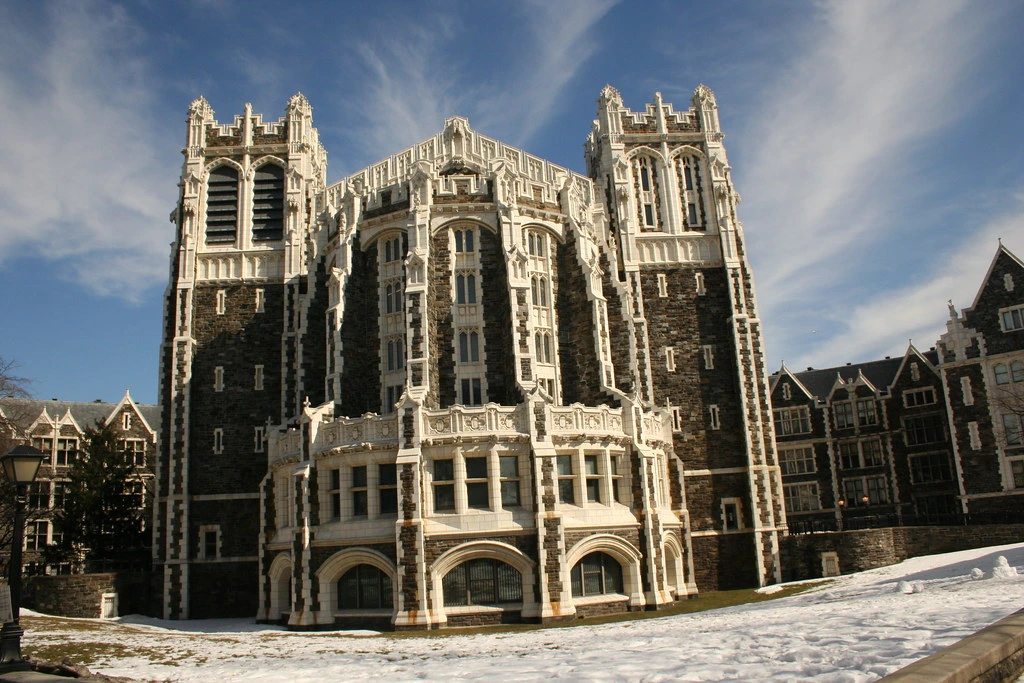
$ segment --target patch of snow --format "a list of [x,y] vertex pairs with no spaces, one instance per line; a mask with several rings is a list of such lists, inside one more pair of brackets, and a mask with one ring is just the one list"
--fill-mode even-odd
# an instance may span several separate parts
[[[901,564],[836,578],[789,597],[698,613],[607,624],[513,632],[461,635],[456,629],[439,636],[397,638],[368,632],[292,632],[242,619],[167,621],[136,616],[95,621],[95,630],[44,617],[42,626],[27,626],[23,648],[31,655],[33,645],[59,646],[90,642],[90,650],[103,652],[102,643],[118,644],[126,654],[79,663],[104,674],[150,680],[203,681],[245,678],[266,683],[293,683],[297,681],[378,679],[407,680],[499,679],[504,683],[542,679],[678,681],[789,680],[860,683],[874,680],[953,643],[1010,614],[1024,604],[1024,581],[976,580],[976,569],[1006,557],[1006,570],[1024,566],[1024,543],[909,559]],[[915,597],[905,597],[904,583]]]
[[996,560],[993,570],[993,578],[1006,579],[1016,578],[1018,574],[1017,568],[1009,565],[1008,560],[1003,556],[999,556]]

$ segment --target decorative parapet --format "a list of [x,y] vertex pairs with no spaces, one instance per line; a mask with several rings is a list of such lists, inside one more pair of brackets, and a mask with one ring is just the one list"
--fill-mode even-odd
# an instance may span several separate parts
[[504,439],[528,436],[526,404],[515,406],[501,406],[492,403],[481,407],[454,406],[444,410],[423,410],[424,430],[424,440],[429,441],[441,441],[451,439],[497,438]]
[[367,414],[359,418],[343,418],[321,425],[317,438],[313,444],[312,453],[320,453],[332,449],[355,445],[398,445],[399,429],[396,415],[379,416],[374,414]]
[[[457,405],[447,409],[422,411],[424,428],[423,443],[427,444],[468,442],[489,440],[516,441],[529,439],[529,403],[509,407],[491,403],[477,408]],[[331,419],[327,414],[323,418],[310,414],[318,423],[308,432],[314,435],[309,451],[312,456],[340,449],[357,448],[398,448],[400,430],[396,415],[379,416],[371,413],[358,418]],[[622,408],[612,408],[605,405],[594,407],[575,404],[569,406],[549,406],[547,420],[550,435],[562,441],[577,439],[629,439],[631,434]],[[268,464],[272,468],[278,463],[303,461],[303,431],[290,428],[287,432],[278,431],[269,440]],[[653,445],[671,442],[671,425],[666,414],[657,411],[643,413],[643,440]]]
[[574,404],[570,406],[551,406],[548,424],[551,436],[564,439],[584,437],[589,438],[620,438],[625,436],[623,413],[622,408],[611,408],[605,405],[594,407],[588,407],[581,404]]

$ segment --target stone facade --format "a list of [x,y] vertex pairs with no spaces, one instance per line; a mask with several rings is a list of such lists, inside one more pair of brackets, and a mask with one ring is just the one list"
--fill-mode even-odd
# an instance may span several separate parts
[[[266,124],[248,108],[230,124],[219,124],[202,98],[191,106],[166,317],[161,379],[164,437],[159,474],[157,561],[164,578],[163,613],[178,618],[248,613],[299,628],[357,625],[424,628],[517,621],[550,621],[665,605],[703,589],[767,584],[780,579],[779,536],[786,531],[757,308],[713,93],[701,85],[687,110],[677,111],[657,94],[644,111],[630,111],[612,87],[601,92],[597,120],[586,143],[587,177],[483,136],[454,116],[437,135],[327,187],[324,158],[305,98],[293,97],[281,121]],[[230,601],[210,599],[228,581],[239,587]]]

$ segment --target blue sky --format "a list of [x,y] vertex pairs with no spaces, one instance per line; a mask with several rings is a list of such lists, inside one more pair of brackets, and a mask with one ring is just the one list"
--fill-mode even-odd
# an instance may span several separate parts
[[1024,161],[1020,120],[1024,105],[1024,3],[1005,1],[640,2],[603,0],[572,2],[262,2],[254,0],[6,2],[0,6],[0,357],[15,360],[37,398],[117,401],[128,387],[136,400],[155,402],[163,295],[187,106],[202,93],[223,123],[250,103],[269,120],[282,116],[287,98],[299,90],[311,100],[333,181],[436,132],[448,115],[465,115],[476,130],[582,172],[582,148],[602,85],[615,85],[631,109],[642,109],[657,89],[680,109],[701,81],[716,92],[753,265],[770,366],[821,367],[903,353],[909,339],[928,349],[944,328],[947,298],[961,308],[970,304],[999,238],[1024,258]]

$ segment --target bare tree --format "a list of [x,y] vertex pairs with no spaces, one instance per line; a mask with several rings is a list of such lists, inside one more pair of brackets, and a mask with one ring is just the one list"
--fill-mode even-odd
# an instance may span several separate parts
[[[1011,445],[1015,443],[1019,445],[1024,438],[1024,430],[1021,425],[1024,421],[1024,383],[1016,382],[997,385],[991,394],[991,401],[993,405],[1000,414],[1003,421],[1004,436]],[[1006,416],[1016,417],[1007,424]]]

